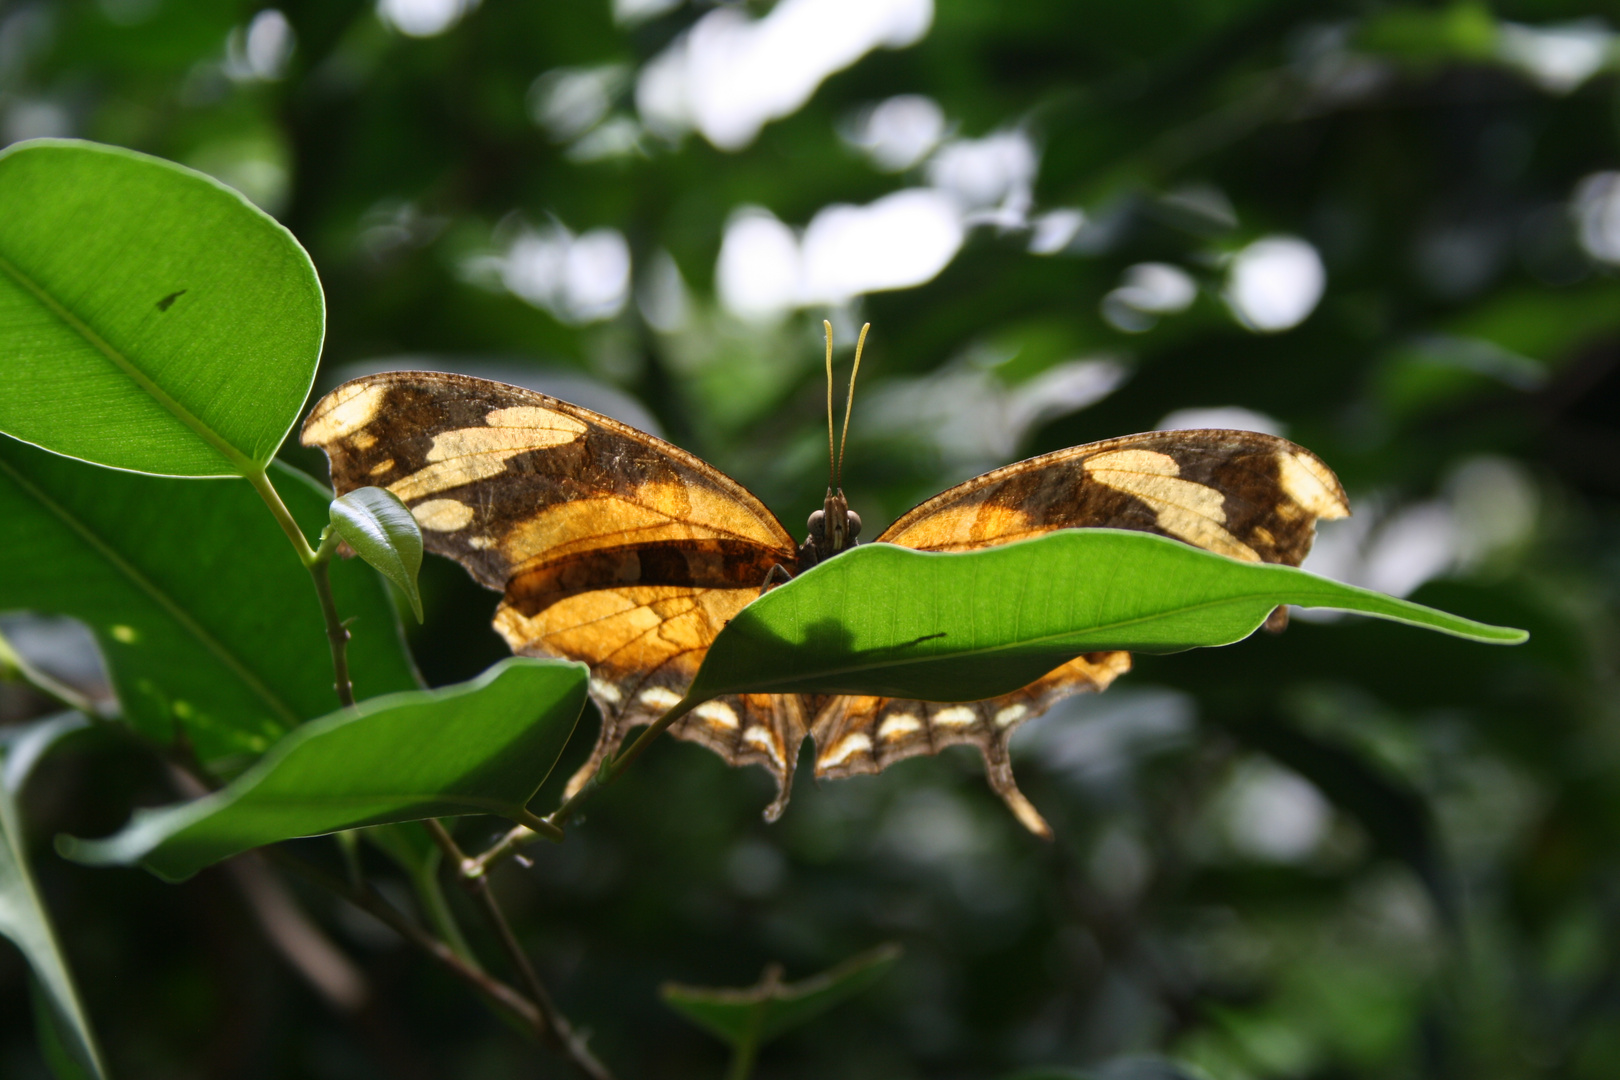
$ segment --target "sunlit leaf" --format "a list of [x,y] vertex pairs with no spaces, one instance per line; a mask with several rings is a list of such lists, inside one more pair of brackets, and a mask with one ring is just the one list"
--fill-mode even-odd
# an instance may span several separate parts
[[[337,703],[323,617],[310,577],[254,491],[243,481],[194,482],[101,469],[0,437],[0,549],[15,572],[0,574],[0,610],[21,609],[74,616],[88,624],[103,652],[127,722],[160,743],[184,737],[205,765],[258,754],[299,722],[329,712]],[[339,560],[330,573],[338,610],[351,623],[350,664],[356,693],[363,697],[417,686],[387,591],[371,570],[357,561]],[[311,536],[327,522],[330,495],[304,475],[277,465],[271,474],[293,516]]]
[[250,848],[291,838],[389,822],[484,812],[524,820],[526,804],[555,763],[583,707],[587,677],[583,664],[511,657],[471,682],[441,689],[386,695],[306,724],[277,744],[260,762],[224,789],[196,801],[138,812],[122,832],[102,840],[61,839],[65,856],[94,866],[142,864],[166,880],[182,880],[206,866]]
[[70,1058],[67,1064],[98,1078],[105,1075],[96,1041],[28,866],[25,840],[16,800],[34,765],[55,741],[88,725],[83,715],[68,713],[7,733],[0,770],[0,933],[16,945],[31,966],[43,1003],[42,1025],[51,1025],[45,1036],[57,1040],[57,1045],[45,1047]]
[[312,381],[324,332],[324,302],[312,263],[291,234],[235,191],[195,171],[130,151],[84,142],[39,139],[0,151],[0,403],[0,431],[70,456],[114,467],[176,476],[224,476],[260,469],[270,461],[294,422]]
[[1482,642],[1510,644],[1525,640],[1523,631],[1487,625],[1282,566],[1241,562],[1147,533],[1098,529],[1061,531],[1038,539],[967,553],[925,553],[885,544],[864,545],[816,567],[745,608],[717,637],[687,698],[694,701],[721,693],[819,692],[868,694],[942,701],[979,700],[1015,690],[1081,653],[1112,648],[1159,654],[1232,643],[1253,633],[1277,604],[1346,609]]
[[376,487],[362,487],[334,499],[331,505],[331,522],[338,535],[363,559],[405,592],[418,621],[423,619],[423,611],[417,580],[423,554],[423,541],[418,523],[400,499],[389,491]]

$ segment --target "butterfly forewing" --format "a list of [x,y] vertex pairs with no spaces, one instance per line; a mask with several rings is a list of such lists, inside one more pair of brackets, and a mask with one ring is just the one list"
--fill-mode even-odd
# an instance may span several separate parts
[[[400,372],[369,376],[340,386],[318,404],[304,426],[303,443],[326,450],[339,494],[367,484],[386,487],[401,498],[421,524],[426,549],[459,560],[483,584],[504,592],[494,625],[515,652],[580,660],[592,665],[592,695],[605,719],[593,762],[574,779],[577,787],[634,725],[649,723],[682,698],[709,645],[726,621],[755,597],[772,566],[796,567],[796,544],[774,516],[742,486],[683,450],[599,414],[523,388],[451,374]],[[675,734],[709,745],[735,764],[760,762],[785,783],[805,727],[793,712],[738,702],[727,705],[739,724],[729,745],[710,719],[695,717],[676,725]]]

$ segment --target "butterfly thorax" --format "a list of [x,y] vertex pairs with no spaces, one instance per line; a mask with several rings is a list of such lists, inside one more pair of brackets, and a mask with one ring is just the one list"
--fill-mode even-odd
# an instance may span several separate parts
[[848,509],[847,501],[841,489],[836,490],[828,489],[823,509],[811,513],[808,522],[809,535],[798,552],[798,570],[801,572],[854,546],[861,527],[861,517]]

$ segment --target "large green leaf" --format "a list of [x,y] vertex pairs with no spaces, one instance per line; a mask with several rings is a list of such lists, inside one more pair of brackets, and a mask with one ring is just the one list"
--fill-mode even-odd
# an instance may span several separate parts
[[64,855],[91,865],[143,864],[166,880],[182,880],[208,865],[255,846],[366,825],[469,813],[491,813],[533,822],[524,807],[550,771],[574,727],[585,701],[587,668],[571,662],[514,657],[467,683],[431,691],[413,691],[373,699],[302,726],[229,786],[194,802],[138,812],[122,832],[104,840],[61,839]]
[[0,151],[0,431],[52,450],[116,468],[178,476],[221,476],[256,470],[268,464],[295,420],[313,379],[324,331],[323,298],[311,261],[291,234],[239,194],[200,173],[134,152],[77,141],[39,140]]
[[0,769],[0,934],[12,941],[27,959],[50,1015],[42,1018],[44,1034],[61,1045],[44,1047],[47,1055],[64,1054],[80,1071],[99,1078],[105,1074],[94,1036],[28,866],[26,846],[16,800],[34,765],[57,740],[89,724],[81,714],[67,713],[19,729],[8,729]]
[[[337,703],[323,616],[309,576],[251,486],[240,481],[190,482],[102,469],[0,437],[0,553],[8,569],[0,577],[0,608],[72,615],[88,624],[102,647],[127,721],[154,739],[168,743],[182,732],[198,757],[209,765],[237,755],[256,755],[301,721],[330,711]],[[340,559],[330,572],[338,610],[352,622],[351,675],[361,697],[417,686],[385,586],[364,563]],[[327,521],[329,494],[303,474],[278,466],[271,471],[293,516],[311,535]]]
[[691,702],[723,693],[815,692],[868,694],[941,701],[971,701],[1011,692],[1084,652],[1109,649],[1162,653],[1235,642],[1253,633],[1277,604],[1341,608],[1485,642],[1516,643],[1525,639],[1524,631],[1493,627],[1279,565],[1240,562],[1147,533],[1099,529],[1060,531],[1038,539],[967,553],[925,553],[885,544],[864,545],[822,564],[744,608],[718,635],[687,697]]

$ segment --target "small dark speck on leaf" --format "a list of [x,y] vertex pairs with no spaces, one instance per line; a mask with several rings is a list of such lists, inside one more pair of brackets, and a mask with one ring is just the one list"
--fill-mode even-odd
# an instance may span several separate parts
[[900,648],[906,648],[920,644],[927,641],[947,637],[947,632],[942,631],[932,634],[923,636],[905,643]]
[[157,301],[156,305],[159,311],[167,311],[176,301],[181,296],[188,290],[182,289],[172,293]]

